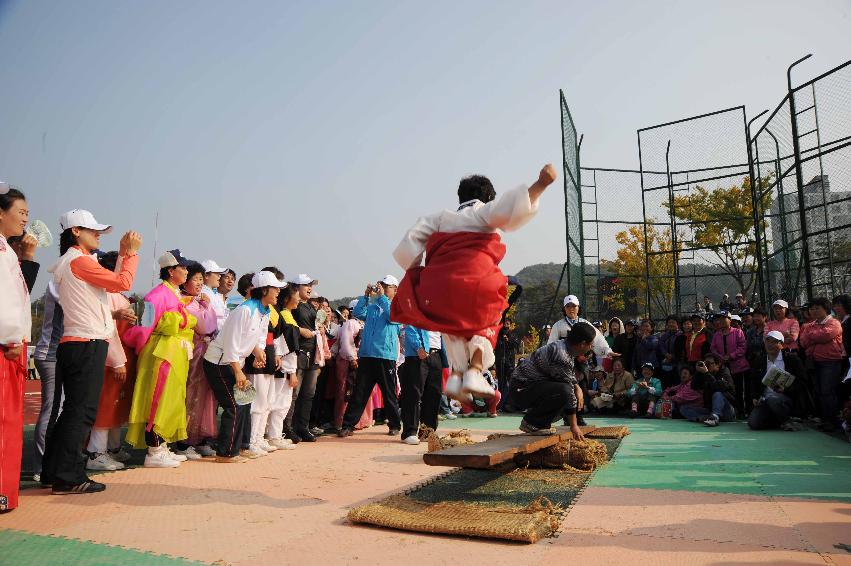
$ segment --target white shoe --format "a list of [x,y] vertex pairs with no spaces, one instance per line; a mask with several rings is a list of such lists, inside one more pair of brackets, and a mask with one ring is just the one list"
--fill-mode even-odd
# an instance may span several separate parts
[[114,452],[109,450],[108,455],[115,461],[121,463],[128,461],[132,455],[122,448],[119,448],[119,450]]
[[462,380],[456,374],[452,374],[448,379],[444,392],[449,399],[453,399],[459,401],[459,402],[472,403],[473,401],[472,395],[463,391],[462,388]]
[[296,447],[294,443],[290,439],[278,438],[273,438],[268,440],[268,443],[278,449],[283,450],[294,450]]
[[457,419],[457,415],[453,413],[450,412],[443,415],[446,418],[444,419],[453,420]]
[[115,459],[115,457],[110,453],[108,452],[104,454],[104,455],[111,460],[115,464],[116,468],[114,469],[119,470],[120,470],[125,468],[125,464],[121,461]]
[[165,450],[167,455],[173,460],[179,462],[183,462],[189,459],[186,455],[180,453],[176,453],[171,451],[167,444],[165,444]]
[[196,451],[194,447],[190,446],[185,450],[181,451],[177,451],[172,454],[176,455],[183,456],[188,460],[201,460],[203,457]]
[[154,448],[150,446],[144,461],[144,467],[151,468],[175,468],[180,466],[180,462],[175,460],[170,457],[170,454],[164,446]]
[[241,455],[245,456],[252,459],[266,456],[269,454],[264,450],[257,444],[252,444],[254,445],[250,445],[248,449],[241,452]]
[[204,457],[216,457],[216,451],[206,444],[202,444],[194,447],[196,453]]
[[276,452],[278,448],[270,443],[265,439],[261,439],[258,444],[260,448],[268,453]]
[[113,471],[117,470],[117,463],[105,454],[101,453],[102,454],[97,454],[96,458],[87,457],[86,468],[87,470],[108,471]]
[[419,439],[416,435],[412,435],[407,437],[402,440],[403,443],[409,445],[417,445],[421,444]]
[[480,397],[489,398],[495,395],[494,389],[490,385],[484,377],[480,369],[470,368],[464,374],[461,388],[461,392]]

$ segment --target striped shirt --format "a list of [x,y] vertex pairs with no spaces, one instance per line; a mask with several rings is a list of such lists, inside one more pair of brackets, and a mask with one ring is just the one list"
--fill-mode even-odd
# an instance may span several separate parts
[[560,382],[570,384],[569,391],[569,397],[565,406],[565,413],[571,414],[576,412],[577,402],[573,385],[576,385],[575,357],[569,350],[565,340],[559,340],[540,348],[518,366],[513,373],[511,381],[511,388],[520,390],[536,382],[545,381]]

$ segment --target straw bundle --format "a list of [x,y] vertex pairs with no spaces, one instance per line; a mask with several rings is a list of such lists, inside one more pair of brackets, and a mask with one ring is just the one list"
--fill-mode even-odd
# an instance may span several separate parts
[[573,469],[580,471],[590,472],[608,461],[606,446],[595,440],[576,441],[571,439],[563,440],[556,444],[530,454],[519,455],[515,460],[519,465],[531,468]]
[[532,543],[552,535],[558,527],[560,508],[542,496],[526,507],[490,507],[458,502],[425,503],[403,495],[393,495],[381,501],[352,509],[347,516],[349,520],[356,523],[364,523],[409,531],[504,539]]
[[428,437],[428,452],[433,452],[457,446],[466,445],[475,443],[472,439],[469,430],[465,429],[451,432],[447,435],[440,437],[433,430]]
[[628,427],[624,426],[613,426],[611,427],[601,427],[584,434],[587,438],[618,439],[621,439],[630,434]]

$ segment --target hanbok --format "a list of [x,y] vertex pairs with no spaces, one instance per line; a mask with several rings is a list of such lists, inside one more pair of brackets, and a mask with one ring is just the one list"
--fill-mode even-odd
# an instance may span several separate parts
[[203,366],[203,357],[212,338],[218,328],[217,319],[217,311],[209,304],[205,305],[192,297],[185,297],[187,312],[196,318],[197,322],[193,336],[193,351],[188,373],[186,393],[187,431],[187,444],[197,446],[207,439],[217,437],[217,416],[218,404],[208,382]]

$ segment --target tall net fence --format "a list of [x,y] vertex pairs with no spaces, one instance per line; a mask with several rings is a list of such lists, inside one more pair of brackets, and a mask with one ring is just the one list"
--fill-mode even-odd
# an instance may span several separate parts
[[585,302],[583,308],[584,316],[590,319],[608,319],[614,316],[638,317],[642,311],[645,278],[643,258],[639,258],[634,250],[634,242],[643,240],[643,218],[641,204],[641,173],[637,170],[582,167],[581,172],[583,204],[583,231],[585,272],[584,283]]
[[656,320],[670,314],[684,314],[698,310],[704,296],[719,297],[725,294],[758,295],[758,279],[755,275],[758,258],[744,107],[741,106],[641,129],[638,133],[644,224],[643,250],[645,258],[644,308],[647,314]]
[[579,159],[579,143],[575,126],[563,92],[560,92],[560,98],[563,152],[563,173],[565,208],[566,244],[566,258],[561,279],[557,285],[556,296],[560,294],[563,289],[569,289],[571,293],[580,294],[579,298],[584,304],[583,267],[582,199],[581,178]]

